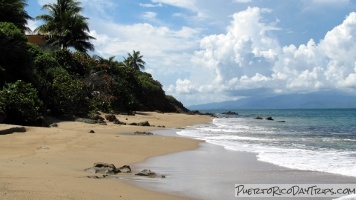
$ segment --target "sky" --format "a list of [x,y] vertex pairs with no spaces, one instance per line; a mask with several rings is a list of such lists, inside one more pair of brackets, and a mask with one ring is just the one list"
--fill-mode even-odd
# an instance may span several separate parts
[[[172,95],[186,106],[223,101],[236,100],[246,97],[263,96],[267,97],[285,94],[336,90],[346,92],[356,96],[356,0],[80,0],[84,9],[83,15],[89,19],[90,34],[97,39],[92,41],[96,50],[90,53],[106,58],[114,55],[119,62],[134,50],[140,51],[146,64],[144,71],[152,74],[153,78],[159,81],[168,95]],[[46,13],[40,7],[45,4],[57,2],[55,0],[28,0],[26,10],[31,17]],[[32,30],[43,22],[31,20],[28,25]]]

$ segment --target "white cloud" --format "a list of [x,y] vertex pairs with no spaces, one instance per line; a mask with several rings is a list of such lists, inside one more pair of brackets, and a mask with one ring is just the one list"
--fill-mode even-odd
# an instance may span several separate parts
[[196,0],[152,0],[153,3],[157,3],[159,4],[161,3],[173,6],[184,8],[190,10],[197,10],[196,4]]
[[148,11],[146,12],[145,12],[141,15],[143,19],[151,22],[159,22],[156,17],[157,17],[157,13]]
[[[207,99],[206,95],[219,91],[219,98],[233,99],[225,93],[229,92],[236,93],[261,88],[265,88],[279,93],[300,92],[309,92],[324,89],[342,89],[356,92],[356,46],[356,12],[351,13],[341,24],[327,33],[324,38],[318,43],[311,39],[307,44],[303,44],[298,47],[292,45],[281,47],[276,39],[270,34],[270,30],[279,30],[275,27],[261,22],[262,9],[256,8],[248,8],[247,10],[234,14],[233,19],[225,34],[205,36],[200,43],[201,50],[196,51],[192,59],[194,68],[190,77],[181,82],[177,82],[176,87],[170,86],[170,91],[175,92],[176,96],[187,101],[193,100],[187,91],[198,91]],[[184,96],[178,93],[184,91]]]
[[152,4],[144,4],[140,3],[139,5],[142,7],[152,8],[155,7],[161,7],[164,5],[162,3]]
[[93,41],[96,49],[96,53],[103,57],[116,56],[118,60],[122,60],[122,56],[126,56],[128,52],[132,52],[132,50],[139,50],[144,57],[146,64],[146,69],[152,72],[154,78],[167,84],[175,84],[179,76],[186,73],[187,70],[190,65],[189,62],[191,56],[190,52],[197,48],[198,44],[200,31],[189,27],[182,27],[176,31],[164,26],[156,26],[146,23],[141,23],[130,25],[124,25],[106,21],[94,20],[92,24],[91,34],[97,39]]

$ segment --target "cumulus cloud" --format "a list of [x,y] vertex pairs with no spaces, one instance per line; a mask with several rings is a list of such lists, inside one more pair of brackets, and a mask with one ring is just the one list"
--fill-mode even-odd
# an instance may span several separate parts
[[279,93],[298,92],[309,92],[324,89],[343,89],[356,92],[356,42],[355,38],[356,32],[356,12],[352,13],[338,26],[329,31],[318,44],[312,39],[306,44],[296,46],[292,44],[287,46],[281,47],[278,41],[270,32],[279,29],[272,25],[263,23],[261,17],[264,11],[259,8],[248,8],[247,10],[234,14],[233,19],[225,34],[205,36],[200,43],[200,50],[195,51],[192,61],[194,67],[200,73],[192,72],[190,78],[177,81],[175,86],[171,85],[169,90],[177,95],[184,93],[183,99],[188,97],[187,93],[199,91],[202,95],[220,91],[220,99],[225,95],[225,100],[234,98],[227,93],[238,95],[239,91],[245,91],[263,88]]
[[198,44],[200,31],[189,27],[182,27],[178,30],[174,30],[164,26],[156,26],[146,23],[141,23],[129,25],[118,24],[113,22],[95,21],[94,19],[90,34],[96,38],[93,42],[97,54],[103,57],[116,56],[118,60],[121,60],[123,56],[126,56],[128,52],[132,52],[132,50],[139,50],[144,57],[144,59],[147,64],[146,69],[153,73],[154,78],[158,79],[159,81],[171,84],[175,83],[179,76],[186,73],[186,71],[190,65],[189,62],[191,56],[190,52],[197,48]]

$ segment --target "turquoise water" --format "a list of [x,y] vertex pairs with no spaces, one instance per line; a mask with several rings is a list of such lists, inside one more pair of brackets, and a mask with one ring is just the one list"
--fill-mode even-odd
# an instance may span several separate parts
[[[227,115],[219,114],[224,111],[208,111],[217,113],[218,118],[214,119],[213,122],[207,125],[200,125],[190,129],[179,131],[178,134],[186,136],[205,140],[210,143],[223,146],[227,149],[235,151],[243,151],[256,153],[259,160],[294,169],[318,171],[356,177],[356,109],[310,109],[302,110],[294,109],[292,110],[233,110],[239,115]],[[267,117],[272,117],[274,121],[266,120]],[[259,116],[264,120],[258,120],[254,118]]]

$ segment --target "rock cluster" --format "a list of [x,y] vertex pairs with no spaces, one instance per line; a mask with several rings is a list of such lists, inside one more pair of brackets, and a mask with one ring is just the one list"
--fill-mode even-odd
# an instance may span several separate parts
[[85,169],[86,172],[89,172],[97,174],[114,175],[120,173],[130,173],[131,171],[131,170],[130,166],[126,165],[123,166],[119,168],[116,168],[114,164],[111,164],[100,162],[96,163],[94,163],[93,167]]

